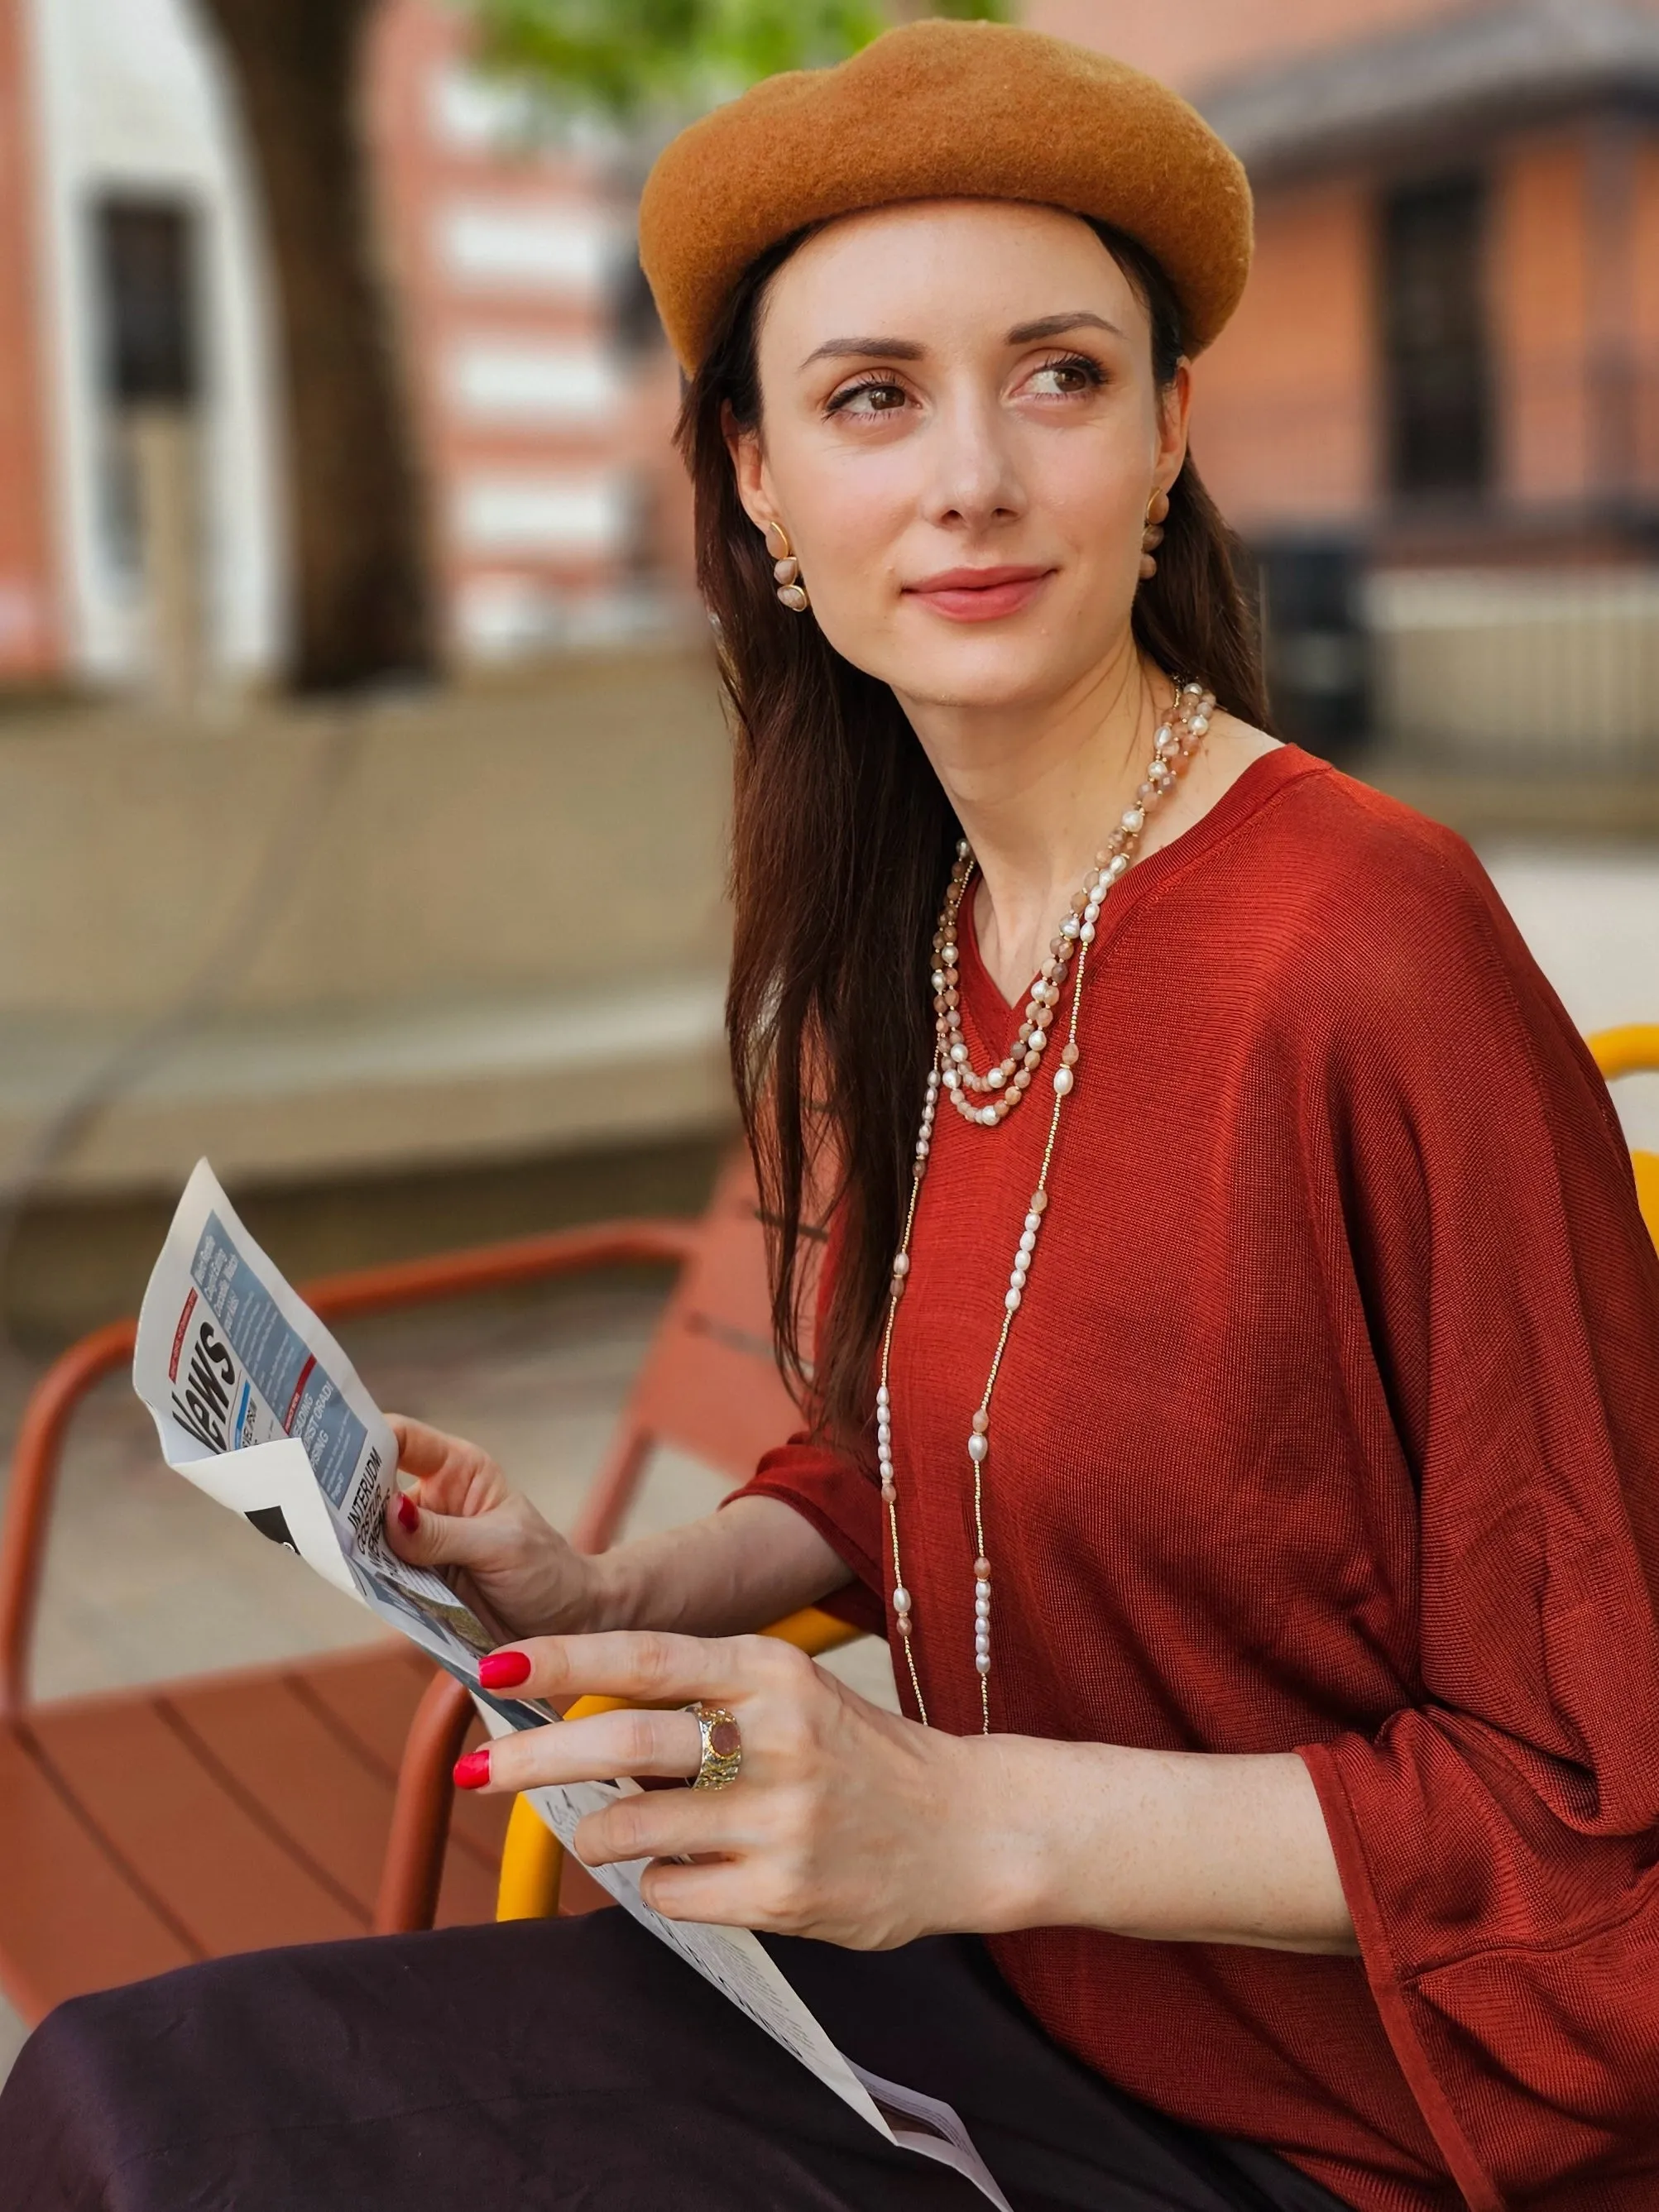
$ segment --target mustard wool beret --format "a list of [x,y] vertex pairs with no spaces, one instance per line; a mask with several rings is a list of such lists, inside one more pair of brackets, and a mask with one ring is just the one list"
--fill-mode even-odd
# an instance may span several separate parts
[[1107,56],[1034,31],[988,22],[930,19],[891,30],[835,68],[777,74],[684,130],[655,161],[639,210],[641,260],[679,362],[695,374],[736,281],[762,251],[806,225],[898,201],[978,197],[1047,204],[1106,222],[1133,237],[1158,259],[1181,301],[1190,351],[1213,340],[1237,304],[1249,270],[1253,206],[1243,167],[1195,111],[1161,82]]

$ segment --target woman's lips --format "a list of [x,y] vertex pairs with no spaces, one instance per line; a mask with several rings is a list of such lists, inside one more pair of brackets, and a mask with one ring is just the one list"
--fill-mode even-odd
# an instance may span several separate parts
[[949,619],[959,622],[988,621],[1015,613],[1031,602],[1053,572],[1049,569],[1025,567],[1001,566],[980,568],[963,568],[945,572],[907,587],[907,594]]

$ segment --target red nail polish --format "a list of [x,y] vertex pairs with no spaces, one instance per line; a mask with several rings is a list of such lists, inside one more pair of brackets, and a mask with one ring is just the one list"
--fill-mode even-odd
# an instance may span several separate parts
[[493,1690],[511,1688],[526,1681],[532,1672],[532,1662],[522,1651],[506,1650],[484,1656],[479,1661],[479,1680],[482,1687]]
[[417,1531],[420,1519],[419,1510],[412,1498],[406,1493],[400,1493],[397,1503],[397,1519],[405,1532],[412,1534]]
[[457,1789],[473,1790],[483,1787],[489,1780],[490,1749],[488,1745],[464,1755],[457,1761],[453,1769],[453,1780]]

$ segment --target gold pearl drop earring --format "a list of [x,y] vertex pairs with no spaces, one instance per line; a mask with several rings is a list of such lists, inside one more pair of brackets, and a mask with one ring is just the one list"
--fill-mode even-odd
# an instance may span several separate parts
[[1168,492],[1157,489],[1148,501],[1144,520],[1139,572],[1141,580],[1150,579],[1156,572],[1157,565],[1155,553],[1164,537],[1163,525],[1170,511]]
[[811,605],[807,591],[799,580],[799,561],[792,552],[789,540],[781,526],[775,521],[765,525],[764,536],[768,550],[774,561],[774,574],[778,588],[775,595],[781,605],[797,613],[804,613]]

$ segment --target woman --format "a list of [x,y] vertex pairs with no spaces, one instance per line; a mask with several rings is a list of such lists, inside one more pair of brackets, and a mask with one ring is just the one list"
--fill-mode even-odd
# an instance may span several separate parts
[[[1016,2207],[1626,2208],[1658,2202],[1659,1650],[1654,1613],[1659,1276],[1606,1092],[1479,868],[1460,842],[1273,738],[1225,537],[1186,453],[1189,356],[1226,319],[1248,264],[1249,198],[1231,157],[1172,95],[1114,64],[1020,31],[933,23],[893,33],[840,70],[763,85],[669,149],[642,210],[646,264],[690,377],[682,436],[697,490],[701,564],[738,720],[733,1066],[774,1218],[779,1340],[796,1364],[812,1189],[833,1200],[806,1431],[708,1522],[581,1560],[472,1448],[406,1422],[398,1549],[446,1570],[510,1633],[485,1679],[558,1700],[593,1690],[702,1709],[623,1712],[496,1742],[457,1777],[487,1790],[623,1774],[735,1784],[623,1798],[580,1833],[589,1863],[651,1859],[645,1893],[665,1914],[756,1928],[853,2057],[956,2104]],[[65,2008],[30,2045],[5,2100],[0,2203],[318,2205],[966,2206],[965,2185],[885,2146],[620,1915],[234,1960]],[[878,1711],[796,1654],[743,1632],[825,1599],[890,1636],[905,1717]]]

